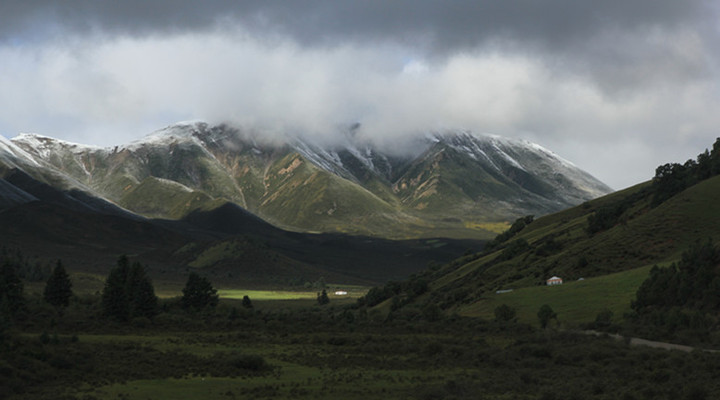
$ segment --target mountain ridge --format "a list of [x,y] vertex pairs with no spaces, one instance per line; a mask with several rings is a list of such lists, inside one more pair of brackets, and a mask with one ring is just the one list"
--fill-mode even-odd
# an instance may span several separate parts
[[[354,136],[359,125],[352,126],[338,143],[324,146],[299,136],[268,140],[242,128],[194,122],[172,125],[125,145],[103,148],[67,142],[40,135],[23,134],[3,143],[23,165],[8,157],[2,158],[42,181],[50,173],[65,186],[90,192],[119,206],[147,217],[179,219],[196,209],[206,209],[225,201],[230,201],[283,228],[304,231],[328,231],[376,235],[397,238],[431,236],[438,230],[460,237],[490,238],[494,232],[467,227],[490,222],[510,221],[519,215],[544,214],[577,204],[612,190],[607,186],[550,151],[532,143],[496,137],[478,137],[467,131],[450,131],[428,135],[414,157],[406,151],[384,151]],[[147,207],[141,205],[164,200],[149,193],[162,193],[174,203],[165,207]]]

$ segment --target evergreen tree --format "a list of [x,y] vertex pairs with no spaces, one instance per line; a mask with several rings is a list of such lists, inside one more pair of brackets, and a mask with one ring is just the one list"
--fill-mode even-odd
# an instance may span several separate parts
[[322,290],[321,294],[319,294],[317,298],[318,304],[323,305],[328,304],[329,302],[329,298],[327,294],[326,290]]
[[102,296],[102,306],[104,315],[123,321],[138,317],[144,317],[151,318],[157,314],[158,306],[158,300],[155,294],[153,285],[146,273],[144,267],[136,261],[131,266],[127,257],[123,255],[119,258],[117,267],[110,271]]
[[253,308],[253,304],[252,304],[251,300],[248,295],[244,295],[242,301],[242,305],[244,308],[251,309]]
[[57,307],[67,307],[72,296],[72,284],[68,275],[60,260],[58,260],[56,266],[46,284],[43,294],[43,299],[48,303]]
[[104,287],[101,300],[103,313],[106,316],[114,318],[121,321],[127,321],[130,316],[130,304],[127,289],[127,281],[129,270],[129,262],[126,256],[122,255],[118,260],[118,265],[110,271]]
[[674,307],[685,307],[698,310],[717,312],[720,307],[720,273],[717,268],[720,264],[720,248],[708,241],[704,243],[696,243],[683,253],[680,261],[666,268],[653,267],[650,272],[650,276],[642,283],[636,294],[636,299],[632,304],[632,308],[639,313],[643,313],[657,309],[664,309]]
[[194,272],[191,272],[184,288],[182,291],[183,295],[181,299],[181,304],[184,309],[193,309],[198,310],[207,307],[214,308],[218,303],[219,299],[217,294],[217,290],[213,288],[211,284],[206,278],[201,276]]
[[157,314],[158,306],[158,299],[155,294],[153,285],[144,268],[139,262],[134,262],[129,270],[128,283],[128,294],[131,317],[143,317],[152,318]]
[[9,315],[13,316],[24,307],[23,291],[24,287],[22,282],[18,276],[16,266],[10,261],[6,260],[0,267],[0,294],[6,303]]

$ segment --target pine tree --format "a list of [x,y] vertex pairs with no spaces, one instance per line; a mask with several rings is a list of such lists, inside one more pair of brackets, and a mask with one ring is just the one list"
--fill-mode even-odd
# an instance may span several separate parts
[[48,303],[57,307],[67,307],[72,296],[72,284],[68,275],[60,260],[58,260],[56,266],[46,284],[43,294],[43,299]]
[[153,285],[146,273],[144,267],[138,262],[134,262],[129,271],[128,282],[128,294],[131,317],[143,317],[152,318],[157,314],[158,304],[158,299],[155,294]]
[[183,293],[181,300],[182,307],[186,309],[193,309],[198,310],[207,307],[214,308],[218,303],[219,299],[216,291],[208,280],[194,272],[191,272],[188,278],[186,285],[182,291]]
[[134,262],[131,267],[126,256],[120,256],[117,267],[110,271],[102,296],[102,306],[104,315],[123,321],[138,317],[144,317],[151,318],[157,314],[158,302],[152,283],[147,275],[143,266],[139,262]]
[[121,321],[127,321],[130,316],[130,307],[127,289],[127,280],[129,269],[128,260],[126,256],[121,256],[118,261],[118,265],[110,271],[104,287],[101,300],[103,313],[106,316],[114,318]]

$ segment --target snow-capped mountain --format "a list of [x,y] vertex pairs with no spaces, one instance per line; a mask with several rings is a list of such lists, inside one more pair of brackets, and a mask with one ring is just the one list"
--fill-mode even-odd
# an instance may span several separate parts
[[313,231],[341,231],[399,237],[433,235],[466,235],[485,222],[508,221],[522,215],[554,212],[610,192],[610,188],[550,151],[532,143],[492,136],[478,136],[466,131],[449,131],[429,134],[415,154],[386,150],[355,138],[352,127],[339,144],[327,145],[299,137],[268,140],[250,131],[225,125],[213,126],[199,122],[172,125],[126,145],[109,148],[87,146],[36,135],[23,134],[11,140],[0,140],[0,171],[21,170],[41,181],[65,189],[72,188],[89,192],[129,210],[148,217],[179,218],[196,209],[208,209],[228,201],[239,205],[280,226]]

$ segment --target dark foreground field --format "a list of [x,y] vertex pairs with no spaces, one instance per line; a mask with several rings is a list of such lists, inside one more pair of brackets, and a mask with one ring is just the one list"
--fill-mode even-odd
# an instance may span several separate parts
[[719,354],[696,351],[690,353],[635,347],[610,338],[539,329],[526,324],[489,322],[478,318],[442,317],[430,307],[420,312],[398,312],[387,315],[375,310],[369,312],[351,304],[307,305],[285,308],[259,302],[254,309],[243,309],[238,303],[224,302],[214,310],[190,313],[174,307],[169,299],[162,304],[163,311],[152,320],[140,319],[120,324],[96,317],[93,302],[76,302],[61,316],[50,308],[29,301],[28,314],[5,333],[0,356],[0,397],[11,399],[348,399],[711,399],[720,397],[720,383],[715,379],[720,368]]

